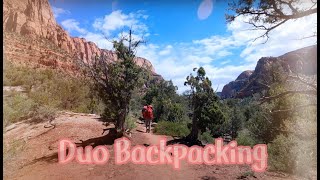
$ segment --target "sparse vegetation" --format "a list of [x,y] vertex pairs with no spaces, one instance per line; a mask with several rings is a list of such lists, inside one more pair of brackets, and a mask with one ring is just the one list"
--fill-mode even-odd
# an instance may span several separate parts
[[3,153],[3,159],[4,163],[5,163],[11,160],[12,159],[16,158],[17,153],[24,150],[26,143],[25,141],[20,139],[21,140],[16,140],[12,142],[8,145],[7,146],[4,142]]
[[186,123],[176,122],[165,121],[162,121],[158,122],[155,128],[154,132],[157,134],[166,135],[171,136],[184,137],[189,134],[190,130],[188,128]]
[[132,129],[136,128],[135,120],[133,116],[130,114],[126,117],[125,125],[124,125],[126,130],[127,130],[131,131]]
[[212,137],[212,133],[208,131],[205,132],[204,132],[200,135],[199,136],[199,140],[205,143],[209,143],[214,144],[214,138]]
[[238,145],[247,146],[251,146],[251,147],[255,145],[256,144],[257,144],[256,140],[251,136],[249,131],[246,129],[242,129],[244,130],[240,131],[236,139]]
[[32,122],[38,122],[47,121],[55,117],[55,112],[59,110],[69,110],[74,112],[89,113],[101,113],[103,106],[100,101],[92,95],[88,82],[61,72],[50,69],[35,69],[25,66],[12,64],[11,62],[5,61],[4,80],[4,86],[21,86],[26,92],[6,92],[4,100],[4,126],[20,121],[29,119]]

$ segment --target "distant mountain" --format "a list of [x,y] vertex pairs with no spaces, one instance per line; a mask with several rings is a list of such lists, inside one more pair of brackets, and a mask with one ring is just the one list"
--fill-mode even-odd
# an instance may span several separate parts
[[267,89],[266,85],[273,83],[273,79],[271,73],[271,68],[274,63],[279,62],[282,68],[287,72],[301,73],[307,75],[317,75],[317,45],[311,46],[292,51],[278,57],[262,57],[257,63],[257,65],[254,71],[245,71],[240,74],[235,81],[233,81],[224,86],[221,94],[221,98],[233,98],[231,97],[239,98],[251,96],[255,93],[260,92]]

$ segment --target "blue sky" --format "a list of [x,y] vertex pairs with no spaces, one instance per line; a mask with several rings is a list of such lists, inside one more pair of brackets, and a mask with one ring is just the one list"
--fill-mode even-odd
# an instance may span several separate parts
[[316,16],[310,16],[296,21],[288,22],[274,31],[266,44],[262,44],[263,39],[253,42],[254,38],[262,32],[246,30],[251,27],[244,22],[247,17],[240,17],[230,24],[226,24],[225,17],[228,7],[226,1],[208,0],[179,0],[174,2],[166,0],[159,1],[151,0],[93,0],[89,1],[81,0],[49,0],[57,21],[72,36],[82,37],[97,44],[101,48],[112,49],[111,43],[105,39],[103,34],[109,39],[118,38],[121,32],[126,32],[129,27],[133,28],[136,40],[142,37],[148,42],[137,50],[137,55],[145,58],[151,61],[157,73],[161,74],[167,80],[171,79],[178,88],[180,93],[187,89],[182,85],[185,79],[192,71],[193,67],[204,66],[215,89],[221,90],[225,84],[235,79],[243,70],[253,70],[258,60],[264,56],[278,56],[289,51],[315,44],[316,40],[311,38],[302,40],[297,39],[313,34],[309,30],[315,27]]

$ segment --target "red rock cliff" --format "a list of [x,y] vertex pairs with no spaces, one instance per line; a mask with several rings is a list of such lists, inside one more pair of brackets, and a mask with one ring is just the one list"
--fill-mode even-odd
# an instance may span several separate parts
[[[85,61],[89,61],[95,54],[101,55],[103,53],[108,55],[112,59],[117,60],[116,56],[112,51],[101,49],[93,42],[89,42],[82,38],[72,38],[62,27],[57,24],[48,0],[4,0],[3,3],[4,8],[3,11],[3,25],[5,36],[5,56],[10,59],[16,59],[34,61],[40,61],[40,59],[47,61],[57,61],[57,59],[70,59],[74,54]],[[153,73],[156,73],[150,61],[143,58],[137,57],[136,60],[137,64],[144,67],[149,67]],[[24,52],[19,54],[19,50]],[[47,45],[51,43],[54,45]],[[53,48],[48,48],[49,46]]]

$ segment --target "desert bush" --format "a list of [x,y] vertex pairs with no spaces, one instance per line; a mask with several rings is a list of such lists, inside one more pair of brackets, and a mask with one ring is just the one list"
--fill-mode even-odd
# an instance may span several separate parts
[[251,147],[255,145],[256,144],[257,144],[256,140],[252,137],[250,133],[247,129],[244,129],[240,131],[237,138],[236,139],[238,145],[247,146],[251,146]]
[[292,137],[287,137],[281,134],[278,137],[270,143],[268,145],[268,161],[269,169],[272,170],[282,171],[287,172],[291,172],[294,168],[294,159],[292,155],[293,140]]
[[205,132],[200,135],[199,136],[199,140],[206,143],[214,143],[214,139],[211,134],[213,134],[211,132],[207,131]]
[[145,104],[152,104],[154,108],[154,120],[155,122],[162,121],[168,121],[177,122],[188,121],[189,117],[187,116],[188,108],[188,103],[185,97],[178,94],[176,93],[177,89],[178,88],[173,85],[172,81],[167,81],[163,80],[158,83],[152,84],[150,86],[142,99],[143,106]]
[[3,111],[4,117],[4,126],[6,126],[12,123],[18,122],[19,121],[24,120],[30,117],[31,113],[37,108],[37,103],[36,103],[31,99],[24,95],[20,93],[15,93],[10,96],[5,98],[4,99],[4,104],[3,102],[4,107]]
[[34,111],[30,113],[30,117],[29,122],[34,123],[38,123],[48,121],[54,120],[55,119],[57,110],[56,109],[49,106],[38,106]]
[[49,106],[44,106],[37,103],[35,101],[24,94],[20,93],[14,93],[10,96],[5,98],[4,101],[4,107],[3,111],[4,117],[4,127],[16,122],[26,120],[31,123],[37,123],[46,121],[54,119],[57,111],[56,109]]
[[135,121],[134,117],[130,114],[126,117],[125,124],[125,129],[128,129],[130,131],[136,127]]
[[42,69],[38,68],[34,69],[29,67],[19,65],[15,65],[9,62],[5,62],[4,81],[5,85],[12,86],[21,86],[25,88],[27,92],[27,96],[34,102],[42,105],[48,107],[54,108],[58,110],[68,110],[76,112],[85,113],[101,113],[104,108],[99,100],[95,96],[90,88],[90,84],[87,80],[71,76],[63,72],[57,71],[50,69]]
[[190,131],[188,128],[186,123],[176,122],[165,121],[161,121],[159,122],[158,122],[155,128],[155,131],[153,131],[157,134],[172,136],[184,137],[184,136],[188,135]]

